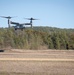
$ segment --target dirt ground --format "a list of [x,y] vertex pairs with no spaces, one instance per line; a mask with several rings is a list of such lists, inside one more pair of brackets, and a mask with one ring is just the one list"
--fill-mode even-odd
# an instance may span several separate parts
[[[9,50],[4,52],[0,52],[0,75],[74,75],[74,51],[72,50],[24,50],[12,49],[11,51]],[[23,59],[25,60],[20,60]],[[14,60],[11,60],[12,59]],[[33,60],[34,59],[36,60]]]

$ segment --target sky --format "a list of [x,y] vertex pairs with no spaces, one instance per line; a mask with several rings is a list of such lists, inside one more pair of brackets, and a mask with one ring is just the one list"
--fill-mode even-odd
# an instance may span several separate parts
[[[23,23],[27,23],[30,21],[23,18],[28,18],[32,17],[40,20],[37,20],[33,21],[33,26],[47,26],[51,27],[64,28],[74,28],[74,0],[0,0],[0,16],[18,16],[16,17],[11,19],[11,21],[16,22]],[[7,19],[3,18],[0,17],[0,27],[6,27],[8,26],[7,21]]]

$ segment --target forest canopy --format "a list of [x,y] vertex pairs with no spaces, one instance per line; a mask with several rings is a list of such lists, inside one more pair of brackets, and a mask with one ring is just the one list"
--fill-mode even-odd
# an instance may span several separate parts
[[58,28],[46,27],[34,27],[32,28],[27,28],[22,31],[23,30],[16,30],[15,32],[14,28],[9,28],[11,29],[7,28],[0,28],[0,48],[6,48],[10,47],[8,48],[23,49],[32,49],[36,50],[41,49],[58,49],[62,50],[63,49],[67,50],[70,49],[74,49],[74,29],[62,29]]

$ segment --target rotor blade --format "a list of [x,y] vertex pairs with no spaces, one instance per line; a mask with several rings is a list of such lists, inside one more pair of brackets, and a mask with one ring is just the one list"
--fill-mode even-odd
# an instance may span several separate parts
[[34,19],[34,18],[31,20],[40,20],[38,19]]
[[13,18],[18,17],[16,16],[12,16],[14,17],[10,17]]
[[16,17],[18,16],[11,17],[9,16],[5,17],[7,16],[0,16],[0,17],[10,19]]
[[0,17],[4,18],[8,18],[4,16],[0,16]]
[[40,19],[29,18],[25,18],[23,19],[32,20],[38,20]]

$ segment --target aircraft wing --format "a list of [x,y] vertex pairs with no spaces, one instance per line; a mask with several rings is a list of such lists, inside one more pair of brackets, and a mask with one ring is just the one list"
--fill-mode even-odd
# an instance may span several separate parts
[[31,23],[25,23],[25,25],[31,25]]
[[17,22],[12,22],[11,20],[11,24],[19,25],[19,23]]

